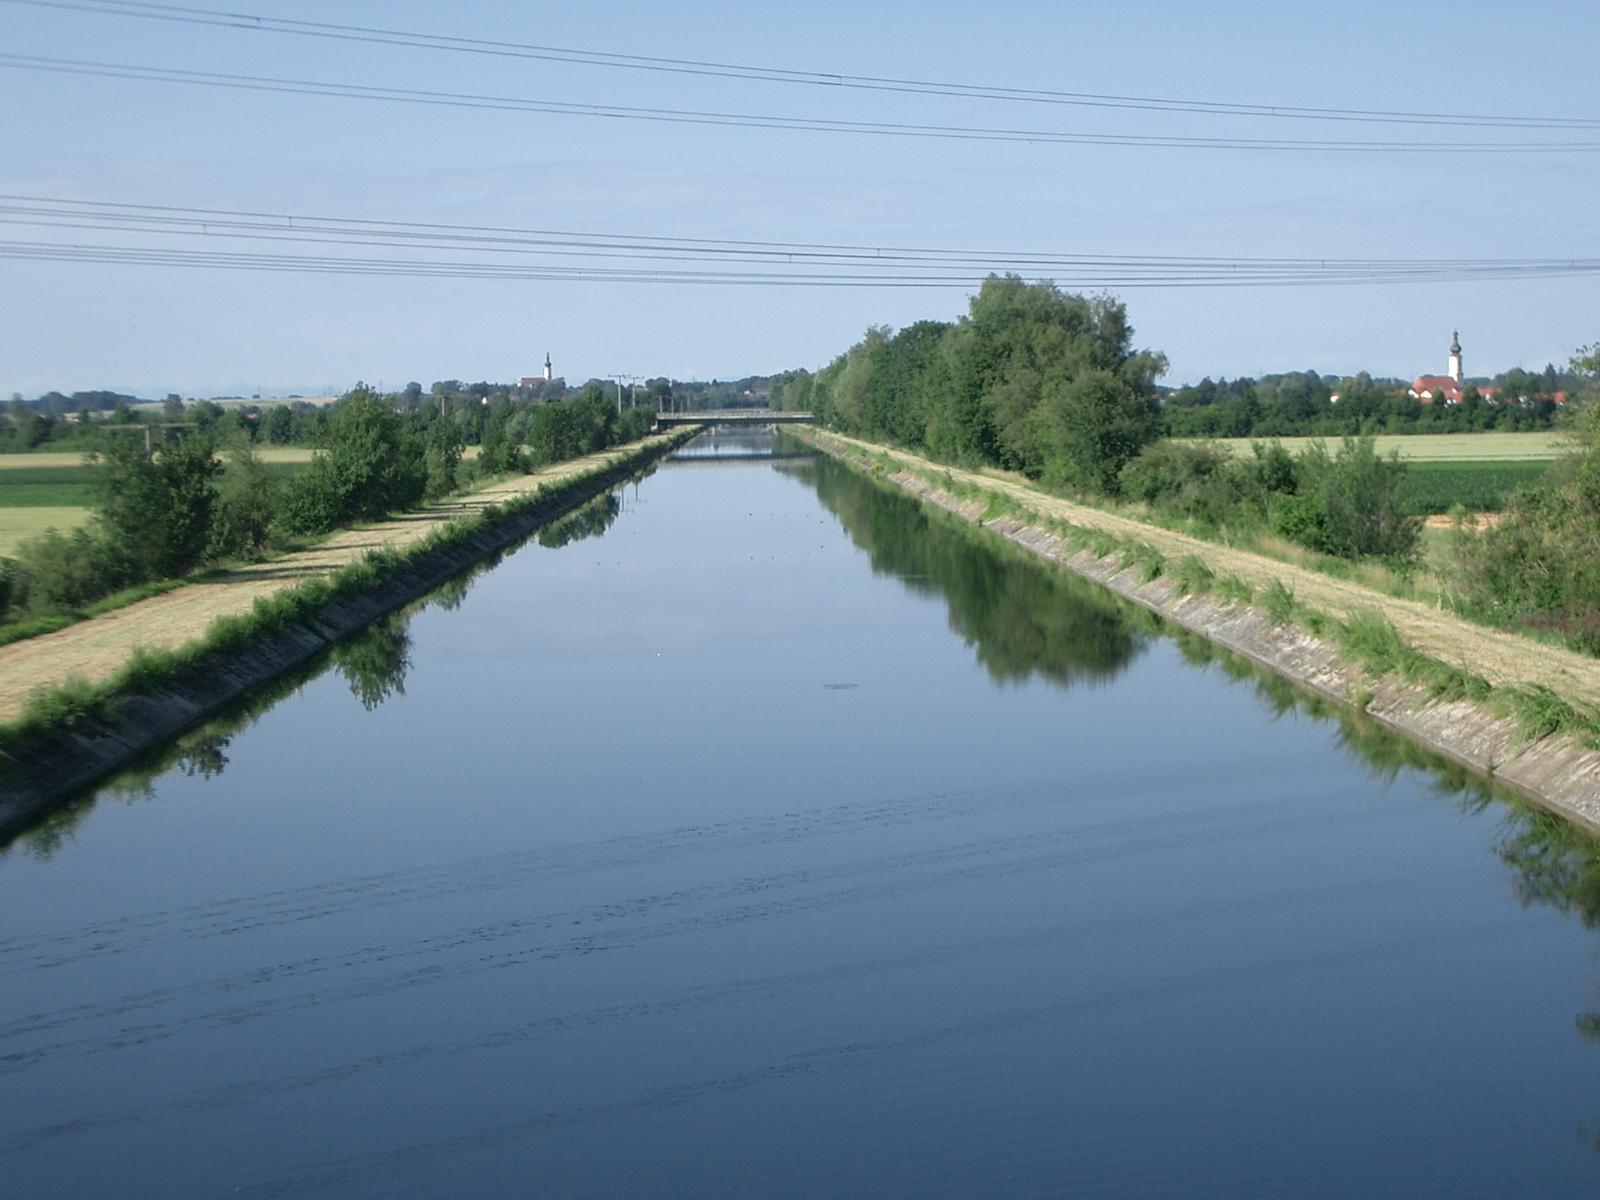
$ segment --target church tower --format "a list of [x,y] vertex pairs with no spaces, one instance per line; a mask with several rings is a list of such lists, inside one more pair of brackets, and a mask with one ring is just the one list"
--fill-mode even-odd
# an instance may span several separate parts
[[551,382],[552,378],[552,363],[549,353],[547,352],[546,360],[544,365],[543,378],[545,383]]
[[1463,381],[1462,355],[1458,332],[1453,332],[1452,342],[1449,351],[1447,375],[1458,385]]

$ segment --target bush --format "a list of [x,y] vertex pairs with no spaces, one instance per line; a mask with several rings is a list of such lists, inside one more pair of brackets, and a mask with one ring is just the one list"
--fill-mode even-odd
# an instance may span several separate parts
[[1455,579],[1464,608],[1495,621],[1560,631],[1589,653],[1600,654],[1600,417],[1586,413],[1579,430],[1580,450],[1554,466],[1538,484],[1517,489],[1509,500],[1501,523],[1482,533],[1460,531],[1454,545]]
[[129,583],[182,576],[204,559],[210,537],[211,515],[218,492],[212,481],[223,470],[209,436],[189,434],[147,456],[142,441],[128,436],[114,440],[105,454],[98,509],[105,536],[126,567]]
[[285,488],[281,521],[287,533],[318,534],[344,524],[375,519],[418,504],[426,492],[428,476],[421,440],[406,435],[401,419],[389,404],[360,387],[338,405],[330,419],[323,446],[308,469]]
[[37,615],[74,611],[138,580],[134,578],[127,562],[100,527],[80,528],[65,535],[53,530],[21,544],[12,575],[12,602],[16,612]]
[[1180,502],[1201,492],[1212,477],[1227,466],[1229,459],[1227,453],[1209,445],[1163,441],[1145,449],[1121,470],[1119,482],[1120,490],[1126,498],[1152,503],[1175,500]]
[[1395,452],[1387,457],[1377,455],[1372,437],[1345,438],[1336,457],[1331,457],[1320,440],[1307,448],[1297,461],[1297,494],[1278,501],[1273,508],[1273,526],[1279,533],[1315,551],[1349,559],[1372,557],[1385,559],[1400,567],[1416,562],[1422,521],[1408,512],[1405,500],[1405,467]]
[[230,463],[223,477],[218,498],[213,510],[207,558],[213,560],[252,557],[266,550],[278,511],[278,491],[260,459],[246,442],[229,452]]
[[1282,496],[1292,495],[1297,486],[1295,462],[1280,445],[1255,443],[1252,456],[1237,460],[1213,445],[1167,441],[1148,446],[1119,472],[1118,485],[1125,498],[1142,501],[1160,513],[1179,516],[1238,533],[1259,527]]

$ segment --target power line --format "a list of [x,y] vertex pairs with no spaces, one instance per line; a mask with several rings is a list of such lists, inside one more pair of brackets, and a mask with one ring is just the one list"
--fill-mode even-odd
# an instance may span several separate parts
[[[1175,267],[1389,269],[1414,265],[1419,260],[1090,255],[1029,251],[938,248],[671,237],[439,223],[426,223],[133,204],[0,194],[0,224],[197,236],[323,242],[335,244],[590,257],[660,258],[818,266],[863,266],[881,270],[935,266],[1024,271],[1137,264],[1155,269]],[[1543,263],[1566,260],[1489,260],[1485,259],[1422,259],[1430,269],[1479,267],[1485,263]]]
[[966,141],[1155,148],[1317,152],[1428,153],[1591,153],[1600,149],[1600,142],[1505,142],[1353,141],[1298,139],[1232,138],[1120,134],[843,120],[593,104],[382,87],[6,54],[0,54],[0,66],[46,72],[253,91],[383,101],[422,105],[553,115],[597,117],[675,124]]
[[360,26],[297,20],[126,0],[0,0],[25,6],[362,43],[448,51],[498,57],[785,84],[1064,106],[1240,117],[1412,125],[1551,130],[1600,130],[1600,119],[1592,118],[1439,113],[1253,104],[1006,87],[780,68],[606,52]]
[[491,280],[818,287],[970,288],[988,274],[1005,272],[1051,278],[1063,286],[1092,289],[1296,286],[1488,280],[1600,274],[1600,258],[1449,259],[1315,258],[1089,255],[679,239],[280,215],[0,196],[0,223],[116,233],[306,243],[428,252],[471,252],[476,258],[363,257],[271,251],[196,249],[191,246],[104,244],[27,240],[0,241],[0,259],[368,276]]
[[[358,276],[447,279],[852,288],[969,288],[979,281],[972,273],[930,274],[883,274],[573,267],[315,256],[0,241],[0,259],[14,260],[262,271]],[[1481,265],[1472,270],[1415,263],[1404,269],[1331,268],[1322,272],[1298,269],[1254,270],[1217,265],[1208,270],[1156,271],[1142,268],[1082,270],[1054,278],[1061,287],[1088,289],[1151,289],[1396,284],[1600,274],[1600,258]]]
[[[103,232],[473,253],[490,257],[474,262],[359,260],[277,257],[316,265],[330,260],[377,270],[392,262],[407,269],[483,270],[488,276],[530,270],[601,277],[597,268],[571,265],[607,260],[621,263],[666,262],[694,268],[681,278],[713,277],[740,282],[806,279],[837,284],[848,277],[882,285],[885,281],[926,279],[941,286],[969,282],[988,273],[1051,274],[1127,284],[1136,279],[1169,280],[1292,281],[1444,279],[1590,273],[1600,259],[1575,258],[1316,258],[1066,254],[1056,252],[938,248],[671,237],[366,219],[133,204],[0,194],[0,224]],[[69,247],[71,254],[168,254],[162,247]],[[16,254],[41,255],[55,242],[18,242]],[[551,260],[536,268],[494,261],[505,256]],[[631,278],[660,275],[632,265],[618,268]]]

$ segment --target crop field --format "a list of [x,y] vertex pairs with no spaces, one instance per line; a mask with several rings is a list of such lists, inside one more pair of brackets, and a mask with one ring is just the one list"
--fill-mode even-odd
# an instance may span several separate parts
[[[1487,433],[1424,435],[1393,435],[1376,437],[1376,450],[1384,456],[1395,450],[1407,462],[1480,462],[1484,463],[1551,462],[1568,449],[1568,436],[1562,432]],[[1296,453],[1316,439],[1305,437],[1288,437],[1277,439],[1217,439],[1214,444],[1236,455],[1249,455],[1253,441],[1276,440],[1292,453]],[[1336,452],[1340,439],[1325,439],[1331,453]]]
[[0,508],[0,557],[13,554],[21,542],[41,534],[51,528],[66,532],[86,522],[92,511],[86,507],[29,506],[25,507]]
[[1408,464],[1406,491],[1408,507],[1417,514],[1442,514],[1458,503],[1471,512],[1499,512],[1504,506],[1505,500],[1517,486],[1536,482],[1550,466],[1542,462],[1456,462],[1416,461]]
[[[101,468],[84,465],[81,454],[0,455],[0,556],[14,554],[18,545],[52,527],[64,532],[87,522],[96,499],[95,483]],[[302,470],[310,458],[310,450],[272,447],[263,456],[268,474],[281,482]]]
[[0,508],[25,507],[87,507],[94,503],[94,481],[98,469],[84,466],[38,467],[0,472]]

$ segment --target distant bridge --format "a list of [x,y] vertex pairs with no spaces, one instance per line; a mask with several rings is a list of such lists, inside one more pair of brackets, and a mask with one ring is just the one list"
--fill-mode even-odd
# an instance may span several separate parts
[[810,423],[814,421],[813,413],[797,411],[773,411],[765,409],[743,408],[691,412],[659,412],[656,418],[657,426],[661,428],[694,424],[736,426],[760,426],[764,425]]

